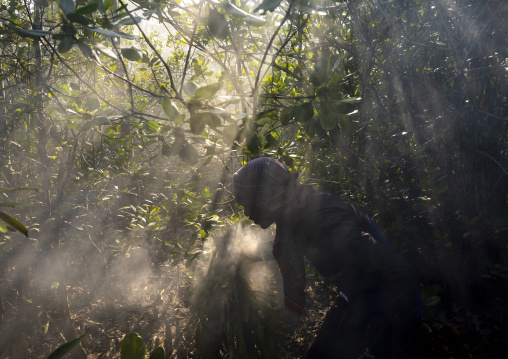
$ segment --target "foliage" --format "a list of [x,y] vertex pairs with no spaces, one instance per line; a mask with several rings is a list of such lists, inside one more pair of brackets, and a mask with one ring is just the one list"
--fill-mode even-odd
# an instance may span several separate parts
[[[7,233],[10,228],[14,230],[18,231],[28,237],[28,231],[24,225],[15,218],[12,217],[5,213],[0,211],[0,218],[4,223],[0,222],[0,232]],[[14,191],[27,190],[32,190],[35,188],[0,188],[0,193],[5,193]],[[10,202],[0,202],[0,207],[15,207],[21,205],[20,203]]]
[[[458,316],[463,326],[478,327],[464,312],[477,310],[493,297],[503,313],[505,280],[508,179],[507,56],[505,42],[507,8],[503,1],[453,0],[377,1],[373,0],[259,1],[214,2],[207,0],[161,2],[93,0],[29,1],[5,0],[0,3],[0,147],[1,189],[35,188],[39,191],[2,191],[1,206],[29,203],[0,213],[0,267],[2,271],[0,299],[31,319],[21,331],[25,337],[40,341],[53,332],[75,339],[74,311],[67,298],[73,290],[84,289],[89,307],[97,301],[111,308],[117,299],[101,290],[102,283],[116,283],[109,268],[139,247],[148,250],[151,267],[159,274],[168,262],[188,279],[210,233],[241,217],[241,211],[231,203],[230,176],[242,162],[258,156],[272,156],[286,163],[306,184],[337,193],[366,209],[400,251],[414,265],[429,309],[426,320],[437,327]],[[0,342],[0,352],[12,353],[11,334]],[[56,262],[58,275],[45,276],[45,261]],[[0,315],[11,323],[25,322],[1,307]],[[7,232],[7,225],[23,233],[29,228],[30,240],[18,240],[16,232]],[[62,305],[58,316],[51,313],[52,300]],[[95,284],[85,284],[84,278],[94,278]]]
[[[123,338],[121,346],[121,359],[146,359],[146,347],[142,338],[136,333],[128,333]],[[57,359],[61,358],[72,350],[77,345],[82,341],[86,334],[83,335],[62,345],[53,352],[47,359]],[[163,347],[157,347],[148,358],[151,359],[165,359],[165,352]]]
[[83,340],[86,334],[83,334],[83,335],[62,345],[49,355],[47,359],[59,359],[66,355],[69,352],[77,345]]

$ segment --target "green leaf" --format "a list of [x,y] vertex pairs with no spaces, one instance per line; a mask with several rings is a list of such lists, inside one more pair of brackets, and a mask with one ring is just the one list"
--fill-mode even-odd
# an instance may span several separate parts
[[217,108],[217,109],[211,111],[207,111],[210,113],[221,117],[227,119],[231,119],[234,115],[232,112]]
[[155,133],[159,130],[159,125],[156,121],[152,120],[146,121],[144,127],[149,131]]
[[207,98],[209,98],[215,95],[219,90],[222,84],[218,83],[214,83],[209,85],[208,85],[201,87],[200,87],[195,90],[194,97],[202,99]]
[[136,40],[141,38],[140,36],[127,33],[126,33],[122,31],[117,31],[118,35],[124,38],[131,40]]
[[272,120],[272,119],[268,117],[264,117],[256,121],[256,123],[258,126],[262,126],[266,124],[271,124]]
[[8,231],[8,228],[6,224],[2,222],[0,222],[0,232],[5,233],[9,232]]
[[[215,128],[221,125],[220,117],[216,114],[211,112],[202,112],[200,113],[193,113],[190,123],[192,132],[196,134],[200,134],[204,129],[204,125],[208,124],[210,127]],[[197,131],[198,132],[194,132],[194,130]]]
[[379,133],[381,132],[381,128],[378,123],[374,122],[370,122],[369,125],[370,129],[371,127],[375,132]]
[[220,126],[221,125],[221,121],[219,116],[216,114],[211,112],[207,112],[209,113],[206,113],[206,123],[212,128],[216,128]]
[[296,121],[299,122],[303,123],[309,121],[314,115],[314,110],[313,106],[311,102],[310,102],[302,104],[296,107],[293,113]]
[[49,355],[47,359],[59,359],[61,358],[81,342],[84,338],[86,334],[83,334],[83,335],[77,338],[62,345]]
[[182,146],[178,154],[182,161],[190,165],[193,165],[197,163],[199,158],[199,155],[196,149],[191,145],[187,142],[185,141]]
[[282,0],[263,0],[263,2],[253,11],[255,12],[260,11],[267,12],[271,12],[273,11],[281,4]]
[[142,338],[136,333],[130,333],[125,335],[122,341],[121,346],[121,359],[145,359],[146,353],[146,347],[144,342]]
[[83,121],[79,126],[80,130],[84,132],[92,128],[94,124],[93,121]]
[[337,119],[335,115],[334,114],[330,114],[326,115],[323,114],[319,116],[320,120],[321,127],[325,130],[327,131],[332,129],[336,127],[337,125]]
[[224,3],[226,4],[223,4],[223,8],[232,16],[238,18],[243,18],[250,14],[248,14],[248,13],[241,9],[240,9],[234,5],[228,3]]
[[253,26],[262,26],[266,24],[266,20],[260,17],[252,15],[251,15],[244,18],[243,17],[243,21]]
[[194,96],[196,91],[198,88],[198,87],[195,83],[191,82],[185,82],[182,88],[185,93],[189,96]]
[[279,147],[279,143],[275,137],[274,138],[272,134],[267,134],[269,135],[265,136],[266,144],[264,145],[264,149],[274,148],[275,149]]
[[198,113],[194,113],[191,117],[191,129],[194,128],[199,132],[194,134],[199,134],[203,132],[204,126],[202,129],[203,124],[207,125],[213,128],[220,127],[221,123],[220,117],[216,114],[212,112],[200,112]]
[[439,296],[432,296],[424,300],[424,302],[422,303],[424,307],[432,307],[438,305],[441,301],[441,297]]
[[67,15],[67,17],[71,22],[75,22],[84,25],[88,25],[93,24],[93,20],[89,18],[79,14],[73,13],[75,14],[71,14]]
[[138,16],[134,16],[132,19],[131,17],[125,18],[117,22],[116,23],[116,24],[121,25],[133,25],[142,21],[142,18]]
[[207,25],[209,30],[214,37],[220,39],[224,39],[228,36],[229,32],[228,23],[223,13],[219,13],[216,9],[211,9],[208,16],[207,21]]
[[89,97],[85,103],[85,106],[89,111],[93,111],[99,108],[100,106],[100,102],[97,98],[93,97],[90,98]]
[[121,36],[117,33],[112,31],[99,28],[87,28],[87,29],[102,35],[106,37],[118,37]]
[[98,6],[100,11],[102,12],[100,13],[104,13],[105,11],[104,7],[104,3],[103,0],[94,0],[98,2]]
[[198,135],[202,133],[205,128],[206,122],[205,116],[199,113],[192,113],[190,117],[189,122],[191,130],[192,133]]
[[168,157],[172,155],[173,155],[171,148],[171,146],[169,146],[165,143],[163,143],[161,150],[161,154],[164,156]]
[[91,14],[96,11],[99,7],[99,4],[95,2],[93,2],[91,3],[86,5],[79,8],[75,11],[75,14],[80,15],[87,15]]
[[363,101],[364,100],[360,97],[354,97],[352,98],[348,98],[337,101],[338,104],[343,103],[359,103]]
[[159,346],[153,351],[149,358],[150,359],[165,359],[165,351],[163,347],[161,346]]
[[31,205],[26,203],[12,202],[0,202],[0,207],[14,207],[25,206],[29,206]]
[[67,52],[72,48],[74,44],[74,40],[73,38],[69,36],[65,36],[59,43],[57,48],[58,52],[63,53]]
[[402,144],[398,143],[394,145],[396,146],[395,147],[400,154],[406,154],[406,149]]
[[111,121],[105,116],[97,116],[99,117],[95,117],[92,121],[92,124],[96,126],[109,125],[111,125]]
[[185,120],[185,114],[179,114],[179,115],[175,117],[174,121],[176,126],[178,126],[182,124]]
[[80,88],[78,84],[74,83],[70,83],[70,85],[68,86],[70,86],[72,90],[76,91],[80,91]]
[[53,35],[51,31],[40,30],[20,29],[15,29],[15,32],[19,35],[25,37],[30,37],[34,38],[41,37],[49,35]]
[[131,48],[122,48],[121,50],[122,56],[131,61],[137,62],[138,61],[142,59],[142,55],[141,51],[134,47],[129,47]]
[[65,15],[73,14],[76,10],[76,6],[75,5],[74,0],[60,0],[60,8]]
[[92,44],[96,49],[106,56],[107,56],[113,59],[118,59],[117,55],[109,48],[102,44],[102,43],[95,41],[93,41]]
[[87,57],[92,59],[96,59],[96,57],[91,47],[81,41],[78,41],[77,44],[83,54]]
[[223,129],[223,141],[226,143],[232,143],[237,137],[239,132],[239,128],[237,124],[230,124]]
[[178,110],[177,109],[172,103],[170,98],[166,96],[162,99],[161,104],[165,113],[169,120],[174,120],[179,114]]
[[223,96],[225,97],[221,97],[221,99],[225,100],[224,106],[226,106],[230,104],[237,104],[241,102],[241,97],[239,96]]
[[18,231],[22,233],[26,236],[28,237],[28,231],[24,225],[19,222],[19,221],[3,212],[0,212],[0,219],[4,221],[5,223],[13,228]]
[[104,11],[106,11],[113,7],[114,5],[114,0],[105,0],[103,1],[104,5]]
[[280,120],[283,125],[287,125],[293,120],[295,116],[294,115],[295,107],[287,107],[282,110],[280,116]]
[[347,115],[339,114],[339,121],[342,133],[343,132],[349,136],[355,130],[356,126],[355,122],[353,120],[352,114]]
[[257,154],[261,145],[259,138],[256,134],[253,134],[251,137],[246,140],[246,142],[247,150],[252,154]]
[[166,156],[170,156],[177,155],[181,150],[184,144],[185,142],[186,144],[185,137],[182,135],[176,135],[174,141],[171,146],[170,146],[165,143],[163,145],[162,150],[162,154]]
[[227,3],[223,5],[223,8],[233,17],[241,19],[247,23],[248,23],[255,26],[260,26],[265,24],[266,20],[260,17],[251,14],[239,8],[234,5]]
[[4,193],[17,191],[24,190],[34,190],[38,192],[38,189],[34,187],[18,187],[14,188],[0,188],[0,193]]

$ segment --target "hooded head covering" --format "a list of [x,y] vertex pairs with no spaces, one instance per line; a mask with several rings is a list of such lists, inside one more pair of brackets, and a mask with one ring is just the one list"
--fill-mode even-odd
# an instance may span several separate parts
[[243,206],[248,206],[254,203],[263,208],[270,208],[281,209],[290,207],[303,207],[305,203],[306,191],[306,186],[296,183],[296,190],[294,196],[288,197],[289,186],[290,182],[290,172],[287,167],[275,159],[266,157],[262,157],[250,161],[233,175],[233,188],[236,199],[239,204]]
[[[255,205],[262,209],[270,209],[274,212],[284,213],[296,208],[302,208],[306,205],[307,190],[305,186],[290,180],[290,173],[287,167],[275,159],[263,157],[250,161],[233,175],[233,188],[237,202],[244,207]],[[305,268],[302,256],[295,252],[293,245],[286,236],[276,237],[274,244],[274,255],[280,267],[283,278],[285,307],[301,316],[305,302],[304,286],[305,282]],[[296,188],[289,187],[296,184]]]

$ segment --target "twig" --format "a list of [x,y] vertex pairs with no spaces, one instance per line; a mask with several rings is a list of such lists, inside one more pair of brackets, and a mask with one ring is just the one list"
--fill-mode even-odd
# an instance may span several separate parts
[[262,64],[264,63],[273,42],[275,38],[281,29],[283,27],[291,12],[294,1],[291,0],[288,8],[284,17],[270,39],[267,45],[266,50],[264,54],[254,82],[253,89],[253,107],[254,111],[257,107],[258,89],[258,84],[260,79],[262,68]]
[[192,51],[193,45],[194,40],[197,28],[197,21],[195,21],[194,24],[193,31],[189,44],[189,49],[186,58],[182,76],[179,90],[180,92],[182,91],[186,75],[189,63],[190,56]]
[[478,150],[477,152],[486,156],[496,163],[507,176],[508,174],[508,170],[503,167],[498,161],[488,154]]
[[103,64],[101,68],[107,73],[127,83],[134,88],[142,92],[144,92],[154,97],[159,98],[165,97],[163,95],[157,94],[153,92],[143,88],[137,85],[131,81],[106,68]]
[[43,38],[57,56],[58,58],[64,66],[68,68],[80,82],[84,83],[95,95],[103,100],[106,104],[120,112],[125,113],[127,113],[127,111],[121,109],[111,103],[107,100],[102,97],[95,89],[77,74],[75,70],[69,65],[68,65],[56,50],[49,42],[44,36]]
[[132,84],[129,78],[129,76],[123,57],[121,53],[117,47],[113,38],[111,38],[111,42],[116,51],[123,68],[127,81],[129,89],[131,108],[132,112],[134,109],[134,101],[133,97]]
[[169,76],[170,82],[171,87],[175,93],[176,98],[180,101],[185,105],[186,104],[185,100],[181,96],[181,95],[175,85],[171,69],[160,53],[154,46],[148,38],[138,22],[136,22],[130,10],[128,10],[126,5],[123,0],[119,0],[119,3],[125,8],[128,13],[130,17],[135,23],[142,36],[148,45],[156,55],[159,59],[165,68]]

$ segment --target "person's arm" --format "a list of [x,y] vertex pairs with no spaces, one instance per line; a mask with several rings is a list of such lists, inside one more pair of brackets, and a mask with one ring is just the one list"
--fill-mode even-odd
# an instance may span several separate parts
[[298,317],[301,317],[306,303],[304,288],[305,288],[305,264],[301,244],[293,242],[293,238],[289,238],[284,229],[278,225],[277,232],[273,246],[273,256],[277,261],[283,279],[284,301],[285,308]]

